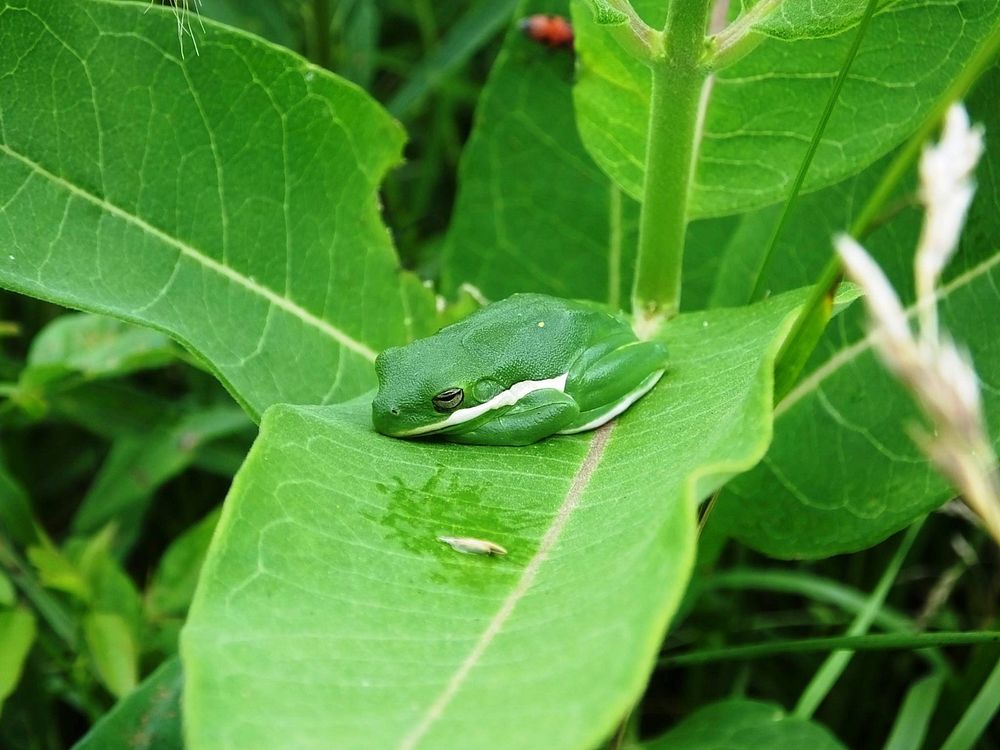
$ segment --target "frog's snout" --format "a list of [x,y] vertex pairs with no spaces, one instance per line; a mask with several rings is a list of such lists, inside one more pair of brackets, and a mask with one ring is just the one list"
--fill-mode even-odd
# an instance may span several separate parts
[[400,405],[393,400],[385,398],[380,392],[373,401],[372,406],[372,417],[373,425],[378,432],[389,435],[394,434],[398,428],[398,418],[401,413]]

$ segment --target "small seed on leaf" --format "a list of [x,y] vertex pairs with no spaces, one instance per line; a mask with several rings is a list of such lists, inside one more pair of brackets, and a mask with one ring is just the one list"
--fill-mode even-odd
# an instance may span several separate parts
[[457,551],[467,554],[488,555],[507,555],[507,549],[491,541],[468,537],[461,537],[439,536],[438,540],[450,546]]

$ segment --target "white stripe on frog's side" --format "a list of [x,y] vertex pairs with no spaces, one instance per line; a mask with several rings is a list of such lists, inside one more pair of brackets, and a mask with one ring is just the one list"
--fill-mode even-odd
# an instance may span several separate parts
[[509,388],[483,403],[475,406],[457,410],[449,414],[447,418],[438,422],[395,434],[399,437],[408,437],[437,432],[452,426],[462,424],[478,418],[490,411],[515,405],[523,398],[530,394],[540,390],[554,389],[564,393],[568,376],[568,372],[549,379],[533,381],[522,381],[514,384]]
[[637,388],[612,405],[603,413],[582,425],[568,428],[559,432],[558,434],[573,434],[595,429],[623,412],[652,389],[663,375],[666,370],[660,370],[653,373],[643,380]]

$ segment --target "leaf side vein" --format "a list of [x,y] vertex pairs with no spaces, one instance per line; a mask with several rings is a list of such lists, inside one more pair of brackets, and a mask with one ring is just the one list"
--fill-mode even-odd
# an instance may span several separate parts
[[131,213],[49,171],[40,164],[0,143],[1,152],[19,161],[44,178],[112,215],[129,223],[177,250],[206,269],[224,277],[283,310],[336,341],[341,345],[370,361],[374,361],[376,352],[287,297],[279,294],[205,254]]

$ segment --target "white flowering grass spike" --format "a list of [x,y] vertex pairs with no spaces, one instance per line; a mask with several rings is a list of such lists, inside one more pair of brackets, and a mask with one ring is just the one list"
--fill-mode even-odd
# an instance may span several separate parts
[[927,210],[916,255],[916,285],[922,318],[922,330],[933,338],[936,334],[937,323],[934,303],[930,300],[942,272],[955,251],[975,189],[973,173],[984,147],[982,126],[970,126],[968,114],[962,105],[954,104],[948,109],[939,143],[925,146],[920,162],[921,200]]
[[939,143],[925,147],[920,164],[921,196],[926,212],[915,261],[919,330],[915,336],[896,292],[882,270],[862,246],[846,233],[835,236],[834,244],[848,276],[862,288],[873,325],[872,340],[881,358],[913,395],[935,430],[933,436],[921,429],[911,429],[914,439],[941,472],[952,481],[995,539],[1000,543],[1000,482],[997,475],[997,461],[985,428],[979,384],[969,355],[939,330],[935,291],[944,268],[955,251],[975,189],[973,173],[983,149],[983,128],[971,125],[964,108],[956,104],[949,109]]

